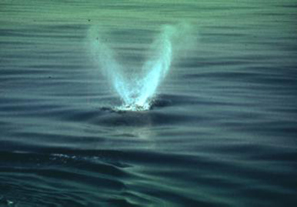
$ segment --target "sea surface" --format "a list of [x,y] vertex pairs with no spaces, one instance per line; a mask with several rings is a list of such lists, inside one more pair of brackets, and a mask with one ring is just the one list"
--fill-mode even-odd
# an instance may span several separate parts
[[[164,0],[141,1],[131,0],[89,0],[85,1],[31,0],[0,0],[0,206],[27,207],[144,207],[288,207],[297,205],[297,26],[297,2],[293,0],[232,0],[228,1]],[[105,43],[109,45],[119,63],[135,73],[146,61],[149,48],[163,25],[189,24],[195,41],[191,42],[192,49],[175,56],[167,76],[159,86],[150,111],[118,111],[113,109],[121,105],[121,98],[114,92],[109,79],[102,74],[102,69],[93,62],[88,36],[90,29],[97,28]]]

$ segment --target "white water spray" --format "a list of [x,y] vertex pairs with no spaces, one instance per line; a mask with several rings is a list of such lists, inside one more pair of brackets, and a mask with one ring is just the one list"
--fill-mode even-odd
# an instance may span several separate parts
[[129,77],[125,72],[123,67],[117,63],[118,62],[114,59],[113,50],[100,39],[99,32],[94,28],[90,29],[88,38],[91,44],[92,52],[96,61],[103,73],[109,80],[115,90],[124,104],[116,109],[121,110],[125,110],[136,111],[147,110],[151,107],[152,101],[156,93],[158,87],[169,71],[173,57],[176,52],[182,35],[184,36],[187,28],[183,26],[183,28],[170,26],[164,26],[160,35],[156,39],[151,48],[152,56],[144,65],[141,71],[133,78]]

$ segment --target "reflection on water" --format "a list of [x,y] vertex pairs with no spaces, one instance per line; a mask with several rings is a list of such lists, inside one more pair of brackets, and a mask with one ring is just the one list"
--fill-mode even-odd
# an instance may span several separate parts
[[[205,1],[92,1],[27,1],[2,1],[0,5],[0,206],[30,207],[59,206],[79,207],[84,206],[232,206],[293,206],[296,202],[296,104],[296,31],[296,5],[292,0],[270,2],[258,1],[229,1],[224,3]],[[115,106],[121,106],[122,100],[126,105],[151,103],[151,110],[134,112],[114,110]],[[140,87],[116,85],[115,89],[125,96],[120,99],[107,76],[112,79],[123,78],[123,84],[128,82]],[[90,35],[94,28],[100,44],[95,45],[97,64],[93,62],[94,53],[90,49]],[[190,26],[190,37],[185,27],[176,26],[179,22],[188,22]],[[182,38],[172,38],[171,28]],[[166,29],[165,25],[173,26]]]

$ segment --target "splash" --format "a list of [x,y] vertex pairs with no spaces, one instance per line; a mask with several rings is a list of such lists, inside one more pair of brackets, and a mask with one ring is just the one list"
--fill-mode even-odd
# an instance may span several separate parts
[[138,75],[137,73],[133,78],[126,73],[122,65],[119,64],[115,59],[112,49],[100,38],[98,29],[90,28],[88,40],[90,40],[92,52],[95,60],[105,76],[109,81],[116,92],[123,102],[122,106],[117,107],[117,110],[124,111],[138,111],[149,110],[156,94],[158,88],[168,73],[175,53],[177,50],[178,42],[185,29],[167,25],[163,27],[161,32],[152,45],[150,51],[151,56],[144,64]]

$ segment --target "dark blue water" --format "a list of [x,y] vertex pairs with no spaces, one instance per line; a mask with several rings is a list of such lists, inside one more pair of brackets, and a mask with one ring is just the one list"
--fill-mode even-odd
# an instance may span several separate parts
[[[165,1],[44,1],[28,1],[0,1],[0,206],[33,207],[164,206],[184,206],[188,207],[221,206],[239,207],[264,206],[295,206],[297,202],[297,97],[297,59],[296,2],[292,0],[278,1]],[[117,112],[112,109],[121,104],[121,99],[114,92],[98,66],[93,63],[88,42],[88,30],[98,24],[103,36],[116,55],[117,60],[131,70],[136,70],[144,63],[148,49],[163,25],[173,25],[182,21],[189,22],[192,28],[192,34],[199,40],[192,43],[192,50],[180,54],[173,63],[165,80],[159,88],[151,110],[138,112]]]

